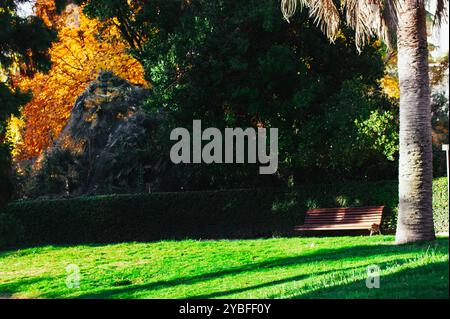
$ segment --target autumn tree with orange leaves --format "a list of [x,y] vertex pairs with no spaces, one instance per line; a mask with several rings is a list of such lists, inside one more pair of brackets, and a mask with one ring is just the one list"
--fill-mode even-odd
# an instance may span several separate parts
[[30,90],[32,94],[32,100],[24,106],[20,119],[14,117],[10,120],[7,135],[14,146],[13,155],[16,161],[32,158],[39,155],[44,150],[56,139],[66,123],[76,99],[87,87],[92,80],[96,78],[100,70],[110,70],[134,84],[146,85],[143,69],[139,62],[130,56],[127,52],[128,46],[122,39],[118,30],[111,24],[87,18],[82,12],[80,7],[73,5],[68,6],[63,13],[58,14],[53,1],[42,0],[36,2],[35,12],[50,26],[58,30],[58,41],[51,47],[50,52],[52,67],[48,74],[38,73],[31,79],[17,76],[15,80],[16,85],[23,90]]

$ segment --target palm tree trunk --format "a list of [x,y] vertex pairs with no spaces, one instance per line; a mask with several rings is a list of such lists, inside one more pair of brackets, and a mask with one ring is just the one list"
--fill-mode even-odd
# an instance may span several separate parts
[[423,0],[402,0],[400,9],[398,31],[398,66],[400,90],[400,148],[399,171],[399,207],[396,240],[397,244],[428,240],[433,240],[435,237],[432,206],[432,152],[430,95],[426,19],[426,14]]

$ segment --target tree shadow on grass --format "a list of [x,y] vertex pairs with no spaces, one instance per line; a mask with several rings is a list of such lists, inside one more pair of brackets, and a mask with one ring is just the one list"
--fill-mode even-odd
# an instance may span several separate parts
[[28,286],[36,284],[40,282],[47,281],[49,280],[49,278],[43,277],[36,277],[32,278],[27,278],[17,281],[1,284],[0,285],[0,298],[4,297],[6,299],[10,298],[16,293],[20,293],[25,291],[27,291],[23,289],[24,286]]
[[415,299],[449,299],[449,263],[442,261],[399,271],[385,276],[381,274],[380,281],[380,287],[369,289],[366,285],[366,280],[357,280],[350,283],[319,289],[292,297],[296,299],[346,299],[350,298],[373,299],[402,299],[406,298]]
[[278,280],[272,281],[250,286],[222,291],[215,292],[208,294],[192,296],[187,297],[187,299],[207,299],[220,298],[235,294],[241,293],[268,287],[304,280],[314,276],[320,276],[330,274],[336,272],[336,271],[343,272],[350,270],[354,270],[356,268],[361,268],[369,266],[367,265],[358,265],[358,267],[335,268],[325,271],[316,272],[295,276],[284,278]]
[[44,249],[49,250],[55,248],[70,248],[75,246],[96,247],[100,247],[108,244],[90,244],[68,245],[70,244],[64,245],[50,245],[52,244],[47,245],[43,245],[19,246],[5,249],[0,251],[0,258],[14,257],[16,256],[20,257],[30,255],[35,253],[40,252]]
[[[358,269],[363,271],[365,273],[368,266],[371,266],[371,262],[353,267],[339,268],[334,268],[326,271],[314,272],[307,274],[285,278],[260,284],[234,289],[224,291],[214,292],[209,294],[193,296],[188,297],[188,299],[204,299],[221,298],[235,294],[246,292],[259,289],[268,287],[272,287],[283,284],[291,283],[307,279],[313,277],[331,275],[334,273],[338,273],[342,275],[349,271],[353,271]],[[394,261],[377,264],[381,269],[386,269],[384,268],[394,264],[397,266],[410,262],[408,258],[402,258]],[[364,282],[362,282],[362,285],[356,284],[357,288],[366,287]],[[298,299],[298,296],[293,297]],[[274,296],[277,297],[283,297],[281,296]],[[352,275],[349,272],[348,275]]]
[[[149,291],[175,287],[182,285],[189,285],[234,275],[242,274],[246,272],[265,271],[278,268],[283,268],[314,263],[321,261],[331,261],[344,260],[350,258],[370,258],[378,255],[382,255],[386,257],[394,256],[400,253],[422,251],[428,248],[431,243],[423,243],[421,244],[405,245],[399,246],[389,245],[369,246],[371,245],[354,246],[350,248],[334,249],[325,249],[317,251],[308,254],[270,260],[246,265],[188,277],[178,278],[122,287],[110,287],[97,292],[80,295],[78,298],[87,298],[92,299],[103,298],[113,298],[122,294],[132,294],[141,291],[149,290]],[[442,249],[448,251],[448,239],[438,239],[435,244]],[[215,296],[197,296],[197,298],[211,298],[226,294],[228,292],[222,292]],[[290,281],[303,279],[294,277],[286,280]],[[270,285],[274,285],[279,284],[276,282]],[[310,276],[314,275],[314,273],[307,275]],[[338,269],[333,271],[340,271]]]

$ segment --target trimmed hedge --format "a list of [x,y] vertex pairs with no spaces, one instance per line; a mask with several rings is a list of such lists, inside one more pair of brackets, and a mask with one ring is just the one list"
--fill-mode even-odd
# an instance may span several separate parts
[[12,215],[0,213],[0,249],[6,247],[10,247],[16,245],[21,242],[23,238],[24,230],[22,226]]
[[447,178],[441,178],[435,180],[433,184],[433,202],[434,218],[435,228],[436,232],[449,232],[449,207],[448,188],[448,183]]
[[[195,238],[209,239],[216,238],[249,238],[279,235],[292,235],[293,226],[301,223],[306,209],[317,207],[332,207],[378,205],[386,205],[383,225],[384,231],[394,230],[395,226],[398,200],[397,195],[398,189],[397,182],[391,181],[370,183],[353,183],[322,185],[313,185],[292,190],[268,189],[143,194],[139,195],[114,195],[52,200],[20,201],[9,204],[4,213],[12,215],[23,227],[25,232],[21,245],[56,244],[103,243],[130,241],[148,241],[166,239]],[[437,232],[448,231],[448,201],[446,187],[446,179],[437,179],[434,183],[434,207]]]

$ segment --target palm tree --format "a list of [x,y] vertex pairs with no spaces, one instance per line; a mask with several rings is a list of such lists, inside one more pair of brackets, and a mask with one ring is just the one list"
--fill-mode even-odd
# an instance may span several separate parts
[[[347,24],[354,29],[357,49],[360,50],[369,39],[376,36],[385,42],[389,48],[398,47],[398,67],[400,91],[400,148],[399,171],[399,206],[396,239],[397,244],[435,239],[432,204],[432,149],[430,93],[425,0],[281,0],[281,8],[284,16],[288,21],[294,14],[298,6],[308,8],[310,15],[332,42],[339,33],[341,13]],[[436,0],[435,24],[439,24],[446,13],[447,0]]]

